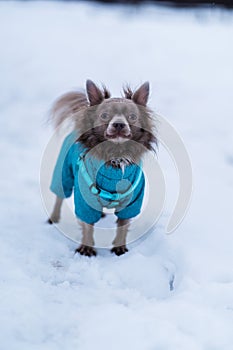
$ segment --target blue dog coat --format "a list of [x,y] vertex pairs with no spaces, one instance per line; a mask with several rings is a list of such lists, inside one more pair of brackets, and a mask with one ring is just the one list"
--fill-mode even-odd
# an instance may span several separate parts
[[81,220],[89,224],[97,222],[101,217],[103,207],[111,208],[115,207],[115,214],[120,219],[129,219],[137,216],[140,212],[144,195],[145,181],[144,175],[140,166],[135,164],[126,166],[123,173],[122,168],[116,168],[105,164],[104,160],[99,160],[89,157],[82,143],[76,142],[78,135],[74,132],[67,136],[63,144],[54,170],[50,190],[60,198],[67,198],[71,196],[73,189],[74,193],[75,215]]

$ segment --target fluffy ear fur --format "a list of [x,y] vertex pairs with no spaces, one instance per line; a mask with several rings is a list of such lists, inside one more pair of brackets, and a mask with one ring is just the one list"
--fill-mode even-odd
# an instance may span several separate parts
[[87,94],[90,104],[90,106],[93,106],[99,104],[104,100],[104,96],[101,90],[95,85],[93,81],[89,80],[87,80],[86,84],[86,88]]
[[126,99],[132,99],[133,93],[133,92],[130,86],[127,84],[127,85],[123,87],[123,92]]
[[146,82],[138,88],[133,94],[132,99],[135,103],[144,106],[146,106],[148,101],[149,95],[149,82]]

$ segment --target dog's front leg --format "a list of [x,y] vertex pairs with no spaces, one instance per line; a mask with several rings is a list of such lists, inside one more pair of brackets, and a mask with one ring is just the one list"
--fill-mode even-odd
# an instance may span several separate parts
[[117,219],[117,233],[115,238],[113,242],[114,247],[111,250],[112,253],[114,253],[119,256],[120,255],[125,254],[128,250],[126,246],[126,238],[130,222],[128,219],[122,220],[124,219]]
[[62,198],[56,197],[56,199],[53,211],[49,219],[48,218],[48,222],[49,224],[58,223],[60,219],[61,209],[62,204],[63,200]]
[[82,232],[82,243],[75,251],[75,253],[81,253],[79,254],[91,257],[89,256],[96,256],[96,250],[93,248],[94,244],[94,240],[93,236],[94,232],[94,224],[88,224],[84,222],[81,222]]

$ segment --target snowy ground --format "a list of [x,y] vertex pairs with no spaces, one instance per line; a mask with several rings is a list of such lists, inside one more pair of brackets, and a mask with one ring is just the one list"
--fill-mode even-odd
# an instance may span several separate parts
[[[232,39],[233,35],[233,13],[207,10],[180,11],[150,7],[131,13],[127,10],[83,4],[7,2],[0,3],[0,44],[1,90],[0,99],[1,117],[0,140],[1,152],[1,233],[0,256],[1,261],[0,286],[0,348],[4,350],[107,349],[174,350],[229,350],[233,348],[233,243],[232,226],[233,172],[232,121],[233,61]],[[45,224],[46,215],[41,203],[38,177],[43,150],[53,132],[46,124],[46,114],[53,98],[71,88],[84,85],[86,78],[105,82],[117,96],[123,82],[128,81],[135,85],[149,79],[153,88],[150,105],[165,116],[176,128],[183,138],[192,159],[194,175],[194,194],[188,215],[174,234],[165,236],[164,227],[176,197],[177,178],[175,169],[166,151],[161,148],[159,157],[167,182],[167,203],[165,212],[154,233],[130,250],[128,254],[119,258],[101,250],[97,258],[90,259],[73,254],[76,245]],[[174,276],[174,289],[170,292],[169,281]]]

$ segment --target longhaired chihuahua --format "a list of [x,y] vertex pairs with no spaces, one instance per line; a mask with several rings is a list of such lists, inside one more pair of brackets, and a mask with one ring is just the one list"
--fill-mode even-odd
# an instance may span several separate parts
[[52,115],[57,126],[66,120],[74,121],[74,131],[66,137],[61,149],[54,172],[50,189],[57,196],[54,208],[48,222],[52,224],[59,221],[63,198],[70,197],[74,191],[75,213],[82,227],[82,242],[75,252],[88,256],[96,255],[93,236],[94,230],[94,224],[104,216],[103,208],[114,208],[117,219],[117,230],[111,251],[117,255],[121,255],[128,251],[126,244],[126,238],[130,223],[130,219],[136,216],[140,213],[144,194],[145,180],[142,168],[142,157],[149,150],[154,150],[157,143],[153,113],[147,106],[149,94],[149,83],[147,82],[134,91],[128,86],[123,89],[124,97],[112,99],[110,93],[104,85],[101,89],[93,82],[87,79],[86,86],[86,92],[70,92],[60,97],[54,104],[52,110]]

